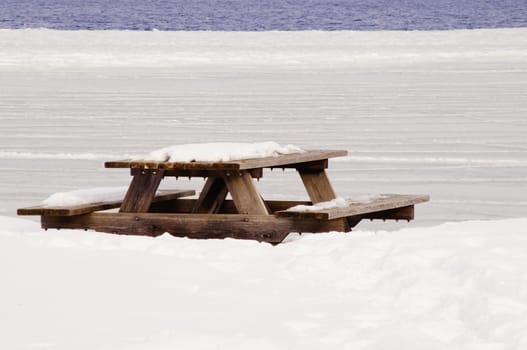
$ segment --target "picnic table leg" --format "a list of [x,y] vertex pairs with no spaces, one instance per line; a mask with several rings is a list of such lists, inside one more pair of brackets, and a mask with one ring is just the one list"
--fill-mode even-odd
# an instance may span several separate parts
[[[326,172],[324,169],[307,169],[297,168],[307,192],[313,204],[332,200],[336,198],[336,194],[330,182]],[[345,217],[341,219],[344,232],[345,231],[350,231],[350,226],[353,227],[358,223],[351,223]]]
[[266,206],[261,196],[256,188],[250,173],[245,171],[240,172],[236,171],[226,172],[224,176],[224,180],[230,193],[236,208],[240,214],[256,214],[265,215],[269,214]]
[[147,169],[136,172],[134,175],[119,211],[122,212],[147,212],[149,209],[160,183],[164,176],[164,170],[150,170]]
[[221,176],[210,176],[207,180],[193,209],[193,213],[217,213],[224,201],[228,192],[226,184]]
[[315,204],[320,202],[329,201],[336,198],[336,195],[334,190],[324,169],[317,170],[297,169],[300,175],[311,201]]

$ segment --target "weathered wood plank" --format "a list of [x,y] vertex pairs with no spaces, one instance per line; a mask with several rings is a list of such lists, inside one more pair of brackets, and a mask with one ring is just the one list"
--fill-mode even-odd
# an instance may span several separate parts
[[297,169],[300,175],[309,197],[314,204],[321,202],[328,201],[336,198],[335,192],[328,178],[325,170]]
[[[221,174],[221,171],[213,170],[188,169],[187,169],[173,169],[169,170],[165,170],[165,177],[180,177],[184,178],[187,177],[191,178],[194,177],[200,177],[205,178],[213,176],[217,176]],[[253,178],[259,179],[263,177],[263,168],[256,168],[248,170],[248,171]],[[136,168],[131,168],[132,175],[139,171],[142,171],[142,169]]]
[[[178,200],[173,200],[154,203],[152,204],[149,212],[162,213],[192,213],[192,211],[196,206],[197,199],[176,199]],[[287,201],[267,200],[265,203],[269,209],[269,213],[273,213],[277,211],[284,210],[297,205],[311,205],[311,201]],[[236,214],[238,212],[232,200],[224,200],[218,212],[224,214]]]
[[227,187],[223,178],[219,176],[209,177],[202,190],[193,210],[194,213],[217,213],[219,210],[228,193]]
[[311,162],[295,163],[289,164],[275,167],[271,167],[271,169],[276,168],[280,168],[284,169],[286,168],[303,169],[320,170],[327,169],[329,164],[329,163],[328,159],[322,159],[324,160],[309,161]]
[[[429,200],[429,196],[425,195],[406,195],[390,194],[364,203],[351,203],[345,207],[337,207],[329,209],[305,212],[299,211],[292,211],[288,210],[275,213],[279,217],[311,218],[312,219],[327,220],[355,216],[361,216],[364,218],[387,219],[395,218],[399,217],[403,219],[413,219],[413,209],[407,208],[416,204],[425,202]],[[404,211],[399,212],[398,216],[393,212],[386,212],[384,218],[381,212],[391,210],[397,208],[405,208]]]
[[409,221],[413,220],[415,216],[415,212],[414,205],[409,205],[409,206],[391,209],[380,211],[378,212],[368,213],[361,215],[362,219],[368,219],[372,220],[376,219],[387,220],[405,220]]
[[293,164],[300,164],[326,160],[326,159],[348,155],[346,150],[307,150],[304,152],[277,156],[221,162],[162,162],[143,160],[122,160],[105,162],[105,168],[129,168],[152,169],[160,169],[171,170],[175,169],[192,170],[229,171],[227,170],[245,170],[259,168],[279,167],[286,166]]
[[241,170],[246,169],[259,168],[280,167],[292,164],[298,164],[309,163],[317,161],[322,161],[331,158],[345,156],[349,153],[345,150],[306,150],[305,152],[276,156],[278,157],[270,157],[242,160],[239,161],[240,167]]
[[239,214],[247,214],[264,215],[269,214],[266,206],[262,198],[257,190],[249,173],[242,171],[243,172],[236,171],[226,172],[224,178],[225,183],[237,209]]
[[149,209],[160,183],[164,176],[164,170],[144,170],[134,176],[120,208],[120,212],[147,212]]
[[41,222],[44,229],[56,228],[61,229],[89,229],[104,232],[129,235],[141,235],[156,236],[167,232],[176,236],[202,239],[211,238],[225,238],[250,239],[272,243],[279,243],[291,232],[316,232],[344,231],[340,220],[323,221],[310,219],[302,220],[297,220],[289,218],[279,218],[269,215],[214,214],[169,214],[147,213],[93,213],[84,215],[68,217],[53,217],[43,216]]
[[[336,198],[336,194],[330,182],[326,172],[324,169],[315,169],[297,168],[307,192],[311,200],[314,204],[322,202],[329,201]],[[342,225],[349,227],[350,222],[346,219],[342,217]]]
[[[118,208],[122,205],[122,200],[120,201],[112,201],[89,203],[84,205],[68,206],[36,206],[24,208],[20,208],[16,211],[18,215],[36,215],[59,216],[67,216],[80,215],[98,211]],[[172,201],[182,197],[191,196],[195,194],[195,190],[160,190],[153,199],[153,203],[158,203]]]

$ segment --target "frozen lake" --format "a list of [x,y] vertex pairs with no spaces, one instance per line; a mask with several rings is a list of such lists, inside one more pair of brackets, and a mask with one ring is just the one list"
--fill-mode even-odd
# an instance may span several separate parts
[[[329,174],[339,194],[370,193],[404,193],[431,194],[431,203],[418,206],[416,225],[429,225],[455,220],[525,217],[527,208],[527,29],[495,29],[487,30],[431,32],[274,32],[253,33],[199,32],[61,32],[45,30],[0,30],[0,215],[14,215],[17,207],[36,204],[53,192],[89,187],[126,185],[130,178],[126,171],[103,168],[103,161],[142,153],[168,145],[195,142],[227,141],[292,143],[304,148],[334,148],[350,150],[349,157],[330,161]],[[307,198],[295,172],[265,174],[259,186],[267,198]],[[182,180],[162,185],[199,189],[203,182]],[[390,223],[381,227],[399,227]]]

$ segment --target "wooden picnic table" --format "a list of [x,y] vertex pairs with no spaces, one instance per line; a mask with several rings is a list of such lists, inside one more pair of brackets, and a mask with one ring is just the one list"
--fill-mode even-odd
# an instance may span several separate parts
[[[364,203],[351,203],[346,207],[329,208],[304,212],[289,209],[297,205],[311,205],[332,200],[337,197],[327,175],[328,162],[330,158],[348,155],[346,150],[308,150],[302,152],[269,157],[219,162],[192,161],[188,162],[160,162],[145,160],[131,160],[109,161],[105,163],[105,168],[130,168],[132,178],[127,192],[121,203],[100,203],[72,208],[29,207],[18,210],[19,215],[41,215],[42,228],[79,228],[120,234],[157,235],[168,232],[174,235],[195,238],[238,238],[279,243],[291,232],[319,232],[338,231],[347,232],[363,219],[377,219],[412,220],[414,216],[414,205],[429,200],[427,195],[385,195]],[[263,168],[291,168],[297,170],[311,201],[270,201],[263,198],[255,186],[254,179],[263,177]],[[182,198],[194,194],[194,191],[184,190],[159,191],[159,186],[164,177],[204,177],[206,181],[197,199]],[[119,207],[119,212],[99,212],[103,210]],[[232,199],[226,200],[229,193]]]

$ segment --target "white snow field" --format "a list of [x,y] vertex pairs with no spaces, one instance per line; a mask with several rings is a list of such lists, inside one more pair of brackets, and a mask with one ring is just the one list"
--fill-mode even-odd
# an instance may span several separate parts
[[525,349],[527,345],[527,218],[447,223],[432,227],[405,228],[394,232],[360,230],[352,234],[332,233],[312,235],[290,235],[286,243],[276,246],[252,241],[228,240],[190,240],[164,235],[157,238],[120,236],[90,232],[65,230],[43,233],[36,222],[0,216],[0,324],[2,349],[194,349],[369,349],[373,350],[412,349]]
[[[0,349],[407,349],[525,349],[527,345],[527,51],[527,28],[430,32],[167,32],[0,30]],[[328,174],[341,198],[367,198],[378,193],[431,194],[431,202],[416,206],[416,219],[413,223],[361,222],[351,234],[290,235],[284,244],[276,246],[236,240],[189,240],[166,235],[156,238],[119,236],[81,231],[41,231],[36,218],[15,218],[16,208],[37,204],[54,193],[97,187],[123,187],[130,181],[129,171],[103,168],[103,161],[136,157],[171,145],[210,142],[269,142],[298,145],[301,149],[324,148],[348,149],[350,156],[330,160]],[[295,171],[265,173],[258,186],[265,198],[305,199],[307,195]],[[161,186],[200,190],[203,180],[178,180]]]

